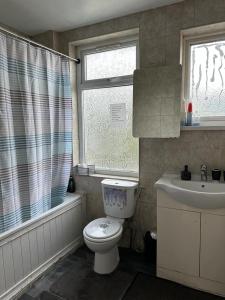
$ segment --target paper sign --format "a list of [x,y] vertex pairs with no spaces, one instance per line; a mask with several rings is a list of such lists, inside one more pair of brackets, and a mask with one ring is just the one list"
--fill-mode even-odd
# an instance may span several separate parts
[[124,103],[121,103],[117,104],[110,104],[110,113],[111,125],[114,126],[123,126],[123,128],[126,124],[126,104]]

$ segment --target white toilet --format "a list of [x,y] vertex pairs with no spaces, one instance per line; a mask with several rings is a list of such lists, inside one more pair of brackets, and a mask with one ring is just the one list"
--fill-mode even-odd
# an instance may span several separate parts
[[119,262],[118,243],[122,235],[124,220],[133,216],[135,210],[136,202],[135,192],[136,192],[138,184],[134,182],[128,181],[110,179],[106,179],[101,182],[102,186],[102,193],[104,205],[104,209],[106,216],[105,218],[99,218],[91,222],[84,228],[83,232],[84,240],[88,248],[95,252],[94,271],[100,274],[109,274],[116,268]]

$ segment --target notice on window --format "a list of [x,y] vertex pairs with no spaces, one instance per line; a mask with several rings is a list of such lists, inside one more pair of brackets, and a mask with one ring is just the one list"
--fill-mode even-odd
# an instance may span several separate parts
[[126,125],[126,103],[121,103],[117,104],[110,104],[110,113],[111,125],[114,127],[125,127]]

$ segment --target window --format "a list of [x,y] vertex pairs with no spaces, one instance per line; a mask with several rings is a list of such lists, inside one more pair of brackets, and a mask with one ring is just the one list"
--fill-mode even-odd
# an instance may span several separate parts
[[139,155],[138,151],[139,145],[138,139],[132,137],[132,119],[133,97],[133,72],[136,68],[137,54],[137,41],[133,40],[120,43],[80,49],[82,63],[78,72],[79,115],[80,155],[80,159],[81,163],[90,164],[94,164],[98,173],[122,175],[137,175],[138,171],[138,161]]
[[184,57],[185,65],[184,88],[184,97],[186,101],[191,101],[193,104],[193,117],[200,119],[200,125],[225,125],[225,36],[205,35],[190,37],[185,39],[185,59]]

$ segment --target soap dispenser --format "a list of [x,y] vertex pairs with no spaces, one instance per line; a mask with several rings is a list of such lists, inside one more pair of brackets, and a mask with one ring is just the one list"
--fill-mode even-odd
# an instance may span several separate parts
[[181,180],[191,180],[191,173],[188,169],[188,165],[186,165],[185,164],[184,169],[185,170],[181,171]]
[[72,193],[76,192],[75,191],[75,182],[73,178],[73,176],[70,176],[68,185],[67,192]]

